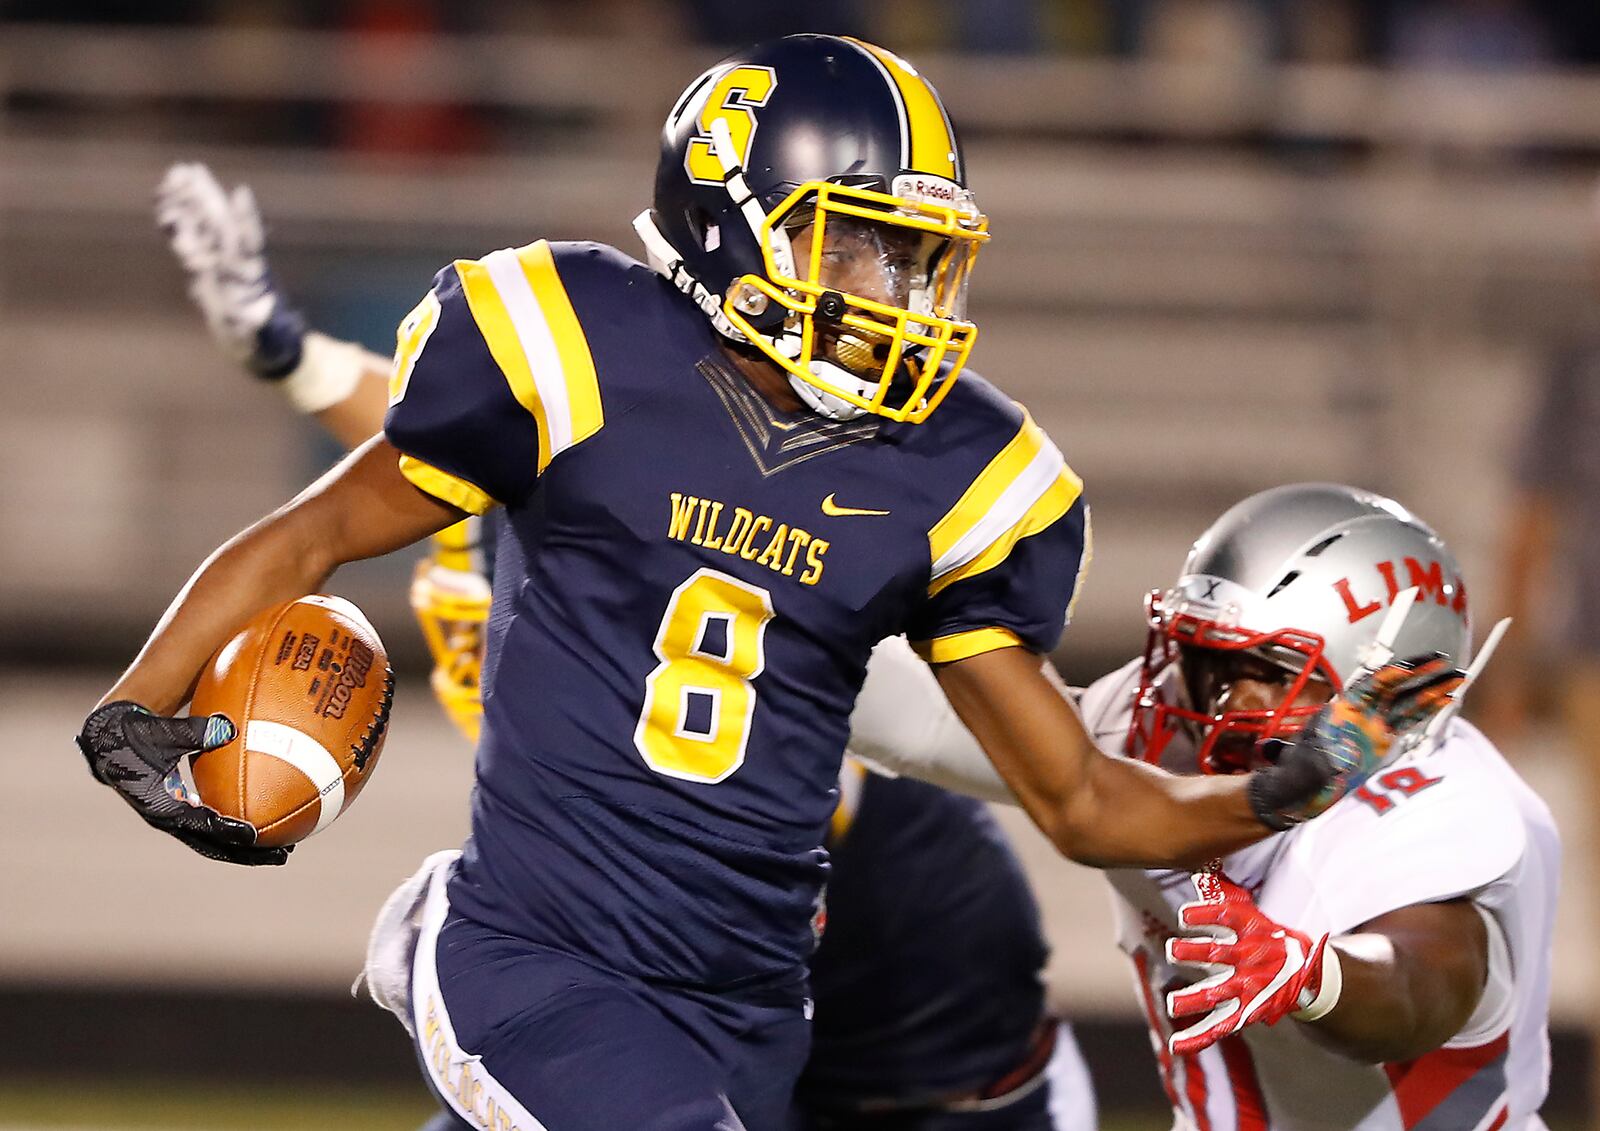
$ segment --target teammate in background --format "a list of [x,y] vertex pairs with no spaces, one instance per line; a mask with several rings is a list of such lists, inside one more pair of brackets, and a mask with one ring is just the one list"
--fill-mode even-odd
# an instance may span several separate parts
[[[873,775],[847,759],[827,840],[831,866],[822,939],[810,963],[815,1039],[797,1090],[797,1124],[812,1131],[892,1126],[900,1131],[1087,1131],[1095,1126],[1093,1091],[1069,1028],[1046,1017],[1041,973],[1047,953],[1032,892],[1008,842],[982,803],[914,781]],[[259,353],[264,341],[292,354],[295,338],[315,334],[276,288],[267,262],[259,212],[247,187],[226,193],[203,164],[170,168],[157,194],[157,216],[190,280],[189,292],[224,352],[283,392],[294,408],[314,416],[349,448],[381,429],[389,360],[319,334],[290,372],[278,373]],[[450,718],[475,743],[479,733],[481,652],[490,590],[470,520],[441,533],[415,575],[410,597],[434,660],[431,687]]]
[[1046,1016],[1042,972],[1048,953],[1029,883],[1003,832],[981,802],[908,779],[889,779],[846,759],[839,801],[827,842],[831,863],[820,942],[811,962],[811,987],[816,1006],[811,1054],[796,1086],[796,1131],[1092,1131],[1097,1126],[1092,1085],[1070,1029]]
[[[1537,1129],[1550,1074],[1546,1015],[1560,844],[1548,809],[1473,725],[1452,717],[1321,818],[1225,858],[1217,872],[1118,870],[1107,873],[1117,895],[1119,943],[1133,961],[1163,1080],[1179,1126],[1238,1131],[1380,1131],[1406,1128]],[[1391,500],[1350,488],[1312,483],[1268,490],[1231,508],[1196,541],[1174,589],[1151,597],[1146,654],[1084,690],[1079,707],[1097,741],[1181,774],[1231,775],[1246,772],[1299,731],[1362,663],[1387,606],[1408,580],[1422,589],[1394,647],[1465,658],[1470,641],[1465,594],[1454,558],[1434,533]],[[871,759],[999,799],[1005,789],[913,659],[886,645],[875,658],[856,712],[852,747]]]
[[1064,854],[1101,864],[1171,865],[1234,850],[1322,811],[1379,767],[1400,734],[1446,704],[1461,677],[1445,660],[1392,664],[1337,696],[1272,765],[1241,778],[1190,779],[1101,754],[1041,669],[1077,584],[1086,534],[1081,484],[1025,413],[964,367],[977,330],[964,314],[972,258],[988,229],[967,188],[958,145],[932,86],[896,55],[857,41],[803,35],[757,46],[716,66],[685,89],[665,126],[653,207],[635,222],[655,271],[603,245],[536,243],[447,267],[401,327],[384,436],[372,438],[294,500],[222,546],[189,581],[130,667],[86,719],[77,742],[93,773],[153,825],[206,856],[240,864],[284,863],[285,851],[257,846],[250,825],[172,797],[162,783],[181,758],[232,739],[228,719],[177,717],[208,657],[256,610],[321,588],[338,564],[394,551],[498,505],[502,510],[470,837],[458,861],[431,860],[416,904],[395,919],[415,947],[409,1001],[396,1003],[438,1096],[468,1123],[597,1130],[781,1126],[809,1041],[806,968],[848,718],[876,642],[904,632],[935,667],[939,684],[1034,818]]

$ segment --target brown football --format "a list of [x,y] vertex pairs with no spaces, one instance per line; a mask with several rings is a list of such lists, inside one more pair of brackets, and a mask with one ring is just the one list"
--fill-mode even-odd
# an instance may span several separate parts
[[276,606],[257,615],[209,660],[190,705],[193,715],[221,713],[232,719],[239,733],[232,742],[193,758],[192,777],[201,800],[224,814],[247,821],[258,831],[258,844],[276,847],[295,843],[329,826],[353,801],[378,762],[390,714],[394,686],[383,644],[357,606],[338,596],[312,595]]

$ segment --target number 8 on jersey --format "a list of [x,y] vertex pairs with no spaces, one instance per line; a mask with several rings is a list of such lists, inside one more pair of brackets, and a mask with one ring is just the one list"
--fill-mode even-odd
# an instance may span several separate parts
[[647,765],[660,774],[691,781],[718,783],[732,774],[743,762],[757,695],[752,681],[764,669],[764,631],[774,615],[769,591],[708,568],[701,568],[674,590],[655,638],[654,651],[660,662],[647,677],[644,703],[633,740]]

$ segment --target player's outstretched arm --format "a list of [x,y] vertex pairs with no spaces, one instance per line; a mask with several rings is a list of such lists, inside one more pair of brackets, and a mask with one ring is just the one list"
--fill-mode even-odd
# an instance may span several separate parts
[[296,410],[312,416],[345,448],[353,448],[382,429],[390,361],[354,343],[336,339],[308,328],[303,316],[278,288],[266,257],[263,222],[249,186],[240,185],[226,192],[206,165],[195,163],[171,166],[157,191],[156,219],[168,236],[170,247],[189,278],[188,290],[220,349],[254,376],[277,387]]
[[1307,1035],[1341,1055],[1372,1064],[1410,1061],[1442,1046],[1468,1023],[1484,994],[1489,977],[1489,931],[1482,916],[1468,900],[1411,905],[1381,915],[1348,934],[1314,938],[1272,920],[1257,907],[1248,893],[1218,874],[1195,876],[1198,899],[1180,908],[1180,923],[1203,936],[1168,940],[1168,956],[1173,962],[1197,967],[1209,976],[1167,996],[1168,1010],[1174,1019],[1199,1019],[1172,1035],[1168,1046],[1174,1054],[1193,1054],[1251,1024],[1274,1024],[1288,1016],[1304,1026]]
[[1195,866],[1264,838],[1271,832],[1253,812],[1243,778],[1178,777],[1139,762],[1108,756],[1097,749],[1072,705],[1041,672],[1039,657],[1023,648],[1005,648],[936,667],[937,680],[958,716],[976,738],[1023,808],[1065,856],[1094,866]]
[[317,590],[338,565],[387,553],[411,544],[461,519],[461,513],[416,489],[399,471],[397,451],[383,438],[376,435],[283,507],[228,541],[207,559],[169,607],[134,662],[102,700],[128,700],[165,716],[186,702],[208,657],[258,610]]
[[1274,763],[1243,777],[1176,777],[1140,762],[1108,756],[1097,749],[1071,704],[1041,672],[1037,655],[1009,647],[937,667],[938,680],[958,716],[976,738],[1022,806],[1068,857],[1098,866],[1192,867],[1321,814],[1383,765],[1402,734],[1422,735],[1436,716],[1452,704],[1465,676],[1442,656],[1390,662],[1341,690],[1292,740],[1278,742]]

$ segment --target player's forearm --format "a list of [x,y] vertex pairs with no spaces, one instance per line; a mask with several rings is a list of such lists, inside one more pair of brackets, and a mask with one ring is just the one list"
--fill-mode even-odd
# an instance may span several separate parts
[[353,449],[381,430],[387,405],[387,389],[390,364],[388,359],[350,343],[337,343],[349,348],[339,361],[327,363],[351,366],[356,375],[348,395],[311,414],[330,435],[347,449]]
[[1243,777],[1177,776],[1145,763],[1096,753],[1090,760],[1085,784],[1065,798],[1050,838],[1073,860],[1099,867],[1161,867],[1196,868],[1271,835],[1250,808]]
[[208,657],[241,625],[262,608],[315,591],[340,564],[383,554],[410,544],[462,518],[461,513],[415,489],[399,472],[397,451],[379,436],[373,437],[286,506],[229,541],[206,561],[171,605],[137,659],[105,699],[129,698],[159,713],[170,713],[187,699]]
[[1270,835],[1251,810],[1242,779],[1181,778],[1141,763],[1098,751],[1072,704],[1040,672],[1039,658],[1021,649],[1007,649],[940,666],[936,675],[953,709],[977,740],[1016,799],[1062,853],[1075,860],[1096,866],[1191,867]]
[[[1465,1026],[1478,1002],[1484,984],[1483,929],[1466,903],[1405,909],[1412,917],[1455,918],[1459,924],[1430,938],[1400,929],[1392,934],[1370,931],[1336,937],[1328,944],[1337,950],[1342,982],[1338,1005],[1318,1021],[1301,1023],[1305,1032],[1319,1043],[1344,1056],[1366,1063],[1408,1062],[1441,1046]],[[1461,938],[1462,933],[1476,931],[1475,937]]]
[[168,608],[134,662],[101,701],[132,700],[159,714],[172,714],[187,701],[202,670],[212,653],[257,611],[317,590],[335,567],[323,549],[291,512],[280,512],[247,529],[223,545],[203,563]]

